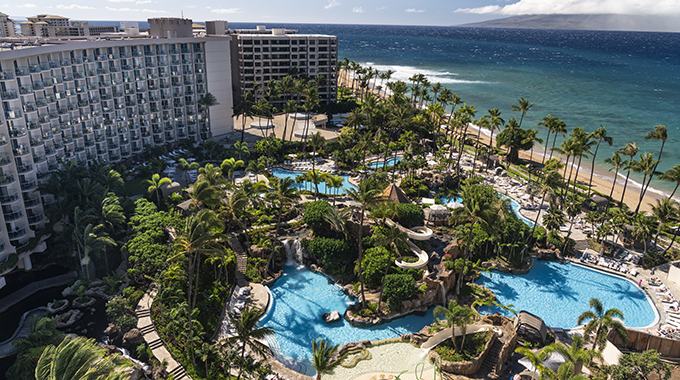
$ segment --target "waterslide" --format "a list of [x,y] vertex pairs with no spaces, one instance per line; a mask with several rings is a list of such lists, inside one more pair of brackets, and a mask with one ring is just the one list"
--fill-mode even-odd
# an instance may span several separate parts
[[[446,329],[434,335],[421,345],[421,348],[425,350],[429,350],[446,340],[453,336],[452,332],[457,336],[462,335],[458,326],[456,326],[451,329]],[[466,335],[468,335],[483,331],[488,331],[495,328],[491,325],[468,325],[467,328]]]
[[[391,227],[395,227],[407,234],[408,238],[413,240],[424,241],[430,239],[434,232],[429,228],[425,227],[415,227],[412,229],[408,229],[395,222],[390,219],[386,219],[386,224]],[[421,249],[413,243],[409,241],[409,246],[412,252],[418,257],[418,261],[414,263],[409,263],[399,260],[395,260],[395,263],[398,267],[408,269],[413,268],[418,269],[426,266],[429,260],[429,256],[428,253]]]

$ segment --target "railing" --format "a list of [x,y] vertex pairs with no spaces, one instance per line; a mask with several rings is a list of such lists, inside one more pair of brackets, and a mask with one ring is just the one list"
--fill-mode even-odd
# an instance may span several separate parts
[[20,238],[26,235],[26,230],[25,226],[21,225],[15,225],[15,229],[13,231],[9,231],[9,227],[8,230],[8,235],[10,239],[15,240]]
[[24,204],[26,208],[36,207],[37,206],[42,204],[41,199],[39,196],[35,196],[37,197],[29,198],[24,200]]
[[19,210],[13,210],[9,212],[3,210],[4,218],[6,222],[9,221],[14,221],[22,218],[23,217],[23,213],[21,209],[17,209]]
[[33,170],[33,165],[31,164],[26,164],[22,165],[17,165],[17,173],[25,173],[29,172]]
[[29,215],[28,218],[29,225],[32,224],[36,224],[41,222],[44,220],[44,216],[42,212],[41,213],[32,215]]
[[20,185],[22,189],[22,191],[29,191],[34,189],[37,188],[37,181],[35,180],[31,180],[27,181],[20,181]]
[[9,189],[6,194],[0,194],[0,203],[1,203],[5,204],[14,202],[18,200],[19,199],[19,195],[17,190],[13,189]]

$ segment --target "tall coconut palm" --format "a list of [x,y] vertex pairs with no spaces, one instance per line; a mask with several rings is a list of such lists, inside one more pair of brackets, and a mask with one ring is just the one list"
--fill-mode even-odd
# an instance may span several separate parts
[[610,205],[613,200],[613,194],[616,184],[618,177],[619,170],[627,165],[627,160],[621,160],[621,152],[615,152],[611,157],[604,160],[604,162],[612,167],[608,171],[615,170],[614,180],[612,182],[612,187],[610,191],[609,199],[607,205],[605,209],[605,215],[606,215]]
[[43,351],[36,365],[35,374],[36,380],[87,380],[91,379],[114,380],[121,380],[129,378],[129,372],[118,371],[123,365],[123,360],[116,355],[108,356],[105,348],[92,339],[67,335],[58,346],[48,345]]
[[[107,273],[110,273],[106,252],[108,247],[113,247],[117,245],[115,242],[104,229],[102,225],[98,225],[88,224],[83,231],[83,239],[81,240],[83,255],[83,265],[88,266],[92,254],[98,256],[100,255],[104,257],[105,265]],[[87,277],[90,278],[90,271],[86,271]]]
[[528,239],[532,239],[535,230],[538,225],[539,219],[542,212],[542,206],[546,196],[554,196],[559,188],[563,186],[563,180],[559,173],[555,171],[550,171],[544,176],[540,187],[542,194],[541,200],[538,204],[538,211],[536,216],[530,233],[526,242],[528,243]]
[[647,133],[644,140],[653,140],[662,142],[658,156],[658,160],[652,171],[652,174],[649,178],[646,184],[643,181],[643,197],[652,180],[652,177],[656,174],[656,170],[661,159],[665,143],[668,137],[667,132],[667,128],[663,125],[656,125],[653,130]]
[[276,203],[278,207],[277,214],[277,230],[276,235],[278,238],[278,230],[283,213],[283,209],[288,206],[293,204],[299,200],[300,196],[297,192],[297,190],[294,186],[294,180],[291,178],[281,178],[276,177],[271,181],[269,183],[269,192],[266,197],[272,202]]
[[[539,131],[536,129],[528,129],[525,141],[531,144],[529,162],[533,162],[533,151],[536,143],[542,143],[543,141],[544,140],[539,137],[538,138]],[[531,171],[529,171],[529,180],[531,180]]]
[[253,111],[252,106],[255,102],[255,98],[254,94],[250,91],[243,92],[242,98],[235,110],[235,113],[240,113],[242,125],[241,135],[240,142],[243,143],[245,137],[245,133],[246,125],[247,118],[251,116]]
[[[288,123],[289,115],[292,113],[296,112],[298,110],[298,106],[296,102],[292,100],[288,100],[284,105],[283,107],[284,117],[284,128],[282,138],[283,141],[286,141],[286,135],[288,127]],[[292,140],[292,128],[291,131],[291,138],[288,140]]]
[[317,154],[318,149],[322,147],[326,142],[326,139],[319,133],[321,132],[317,132],[310,137],[310,141],[309,141],[313,151],[312,164],[312,170],[315,170],[315,166],[316,162]]
[[515,349],[515,352],[520,354],[527,358],[534,367],[534,371],[532,371],[532,380],[536,379],[535,378],[536,372],[540,373],[541,379],[549,378],[549,373],[553,372],[542,364],[549,356],[549,352],[544,349],[537,354],[530,349],[525,347],[519,347]]
[[212,164],[207,164],[203,167],[199,168],[197,182],[205,182],[209,183],[212,187],[220,187],[224,186],[226,182],[222,174],[220,167],[217,167]]
[[[463,305],[458,305],[455,300],[450,300],[447,308],[440,306],[435,307],[433,311],[433,315],[436,319],[437,316],[445,316],[447,327],[451,327],[451,338],[453,342],[455,351],[459,353],[463,351],[467,328],[468,324],[472,323],[477,313],[470,307]],[[458,326],[461,333],[461,345],[458,347],[456,338],[454,332],[454,326]]]
[[517,112],[521,112],[521,116],[519,124],[520,129],[525,116],[529,109],[530,110],[534,105],[534,103],[531,103],[526,99],[522,97],[518,101],[518,105],[513,105],[512,107],[512,111]]
[[487,127],[491,132],[489,144],[489,152],[493,152],[493,140],[495,131],[500,131],[505,124],[505,120],[501,116],[501,112],[497,107],[492,109],[488,110],[488,115],[483,116],[488,119]]
[[624,319],[623,311],[615,308],[609,309],[605,311],[602,302],[596,298],[592,298],[589,302],[590,310],[585,311],[578,317],[577,324],[582,325],[585,321],[589,322],[585,325],[584,334],[587,342],[594,332],[595,336],[592,349],[597,349],[601,352],[605,347],[607,343],[607,337],[610,330],[613,330],[623,343],[627,342],[627,330],[623,324],[614,318]]
[[541,122],[540,122],[535,125],[545,127],[548,131],[545,141],[545,145],[543,158],[541,164],[543,165],[545,162],[546,155],[548,151],[548,144],[550,136],[554,129],[555,124],[558,120],[558,118],[549,114],[543,118]]
[[238,160],[241,160],[248,157],[250,152],[248,147],[248,143],[244,142],[236,141],[232,147],[234,154]]
[[181,169],[184,174],[185,180],[185,186],[189,186],[189,174],[188,172],[192,170],[197,170],[200,166],[198,162],[193,162],[189,163],[186,159],[182,158],[179,158],[178,163],[179,168]]
[[676,164],[671,168],[666,171],[659,176],[660,179],[669,182],[675,183],[674,189],[668,198],[673,198],[677,190],[680,185],[680,164]]
[[247,308],[240,313],[240,315],[231,314],[230,318],[233,323],[236,334],[228,339],[229,343],[242,345],[241,350],[241,359],[239,362],[239,371],[237,380],[241,378],[243,371],[243,366],[247,347],[258,354],[264,357],[270,350],[268,346],[262,343],[267,337],[275,334],[275,331],[270,327],[258,327],[258,322],[264,311],[256,308]]
[[678,213],[678,203],[670,198],[665,198],[662,200],[655,200],[655,205],[652,206],[652,212],[658,223],[656,235],[654,237],[653,241],[658,247],[659,243],[658,238],[663,230],[667,229],[671,223],[677,222],[680,216]]
[[148,186],[147,193],[156,197],[157,205],[160,209],[161,206],[162,194],[162,189],[163,187],[171,185],[172,183],[171,179],[166,177],[162,177],[158,174],[153,174],[150,180],[145,181]]
[[625,194],[630,173],[633,168],[632,162],[634,158],[637,154],[639,150],[635,142],[627,143],[626,146],[619,151],[620,153],[629,157],[626,164],[625,168],[627,171],[626,179],[625,180],[620,203],[623,204],[624,202]]
[[330,175],[325,178],[326,184],[327,187],[333,189],[334,194],[333,195],[333,204],[335,207],[336,199],[338,194],[338,190],[342,188],[344,183],[344,178],[338,175]]
[[383,296],[384,287],[385,280],[390,268],[392,267],[392,260],[395,255],[398,257],[403,255],[409,251],[408,237],[406,233],[395,227],[383,227],[377,231],[376,237],[379,244],[386,247],[389,251],[389,255],[388,263],[384,272],[381,284],[382,284],[378,303],[378,313],[380,313],[380,309]]
[[245,166],[244,161],[240,160],[236,160],[233,158],[227,158],[221,163],[220,168],[223,175],[226,175],[229,180],[234,184],[234,173]]
[[313,339],[312,350],[313,354],[312,363],[313,368],[317,371],[316,380],[321,380],[321,374],[330,372],[331,368],[331,361],[338,349],[339,345],[332,345],[327,341],[320,338],[318,341]]
[[366,309],[366,303],[364,291],[364,277],[362,265],[363,255],[363,248],[362,244],[363,234],[364,217],[366,210],[383,200],[379,190],[371,187],[368,181],[362,181],[356,189],[352,188],[347,189],[347,193],[350,199],[360,205],[359,212],[359,226],[357,236],[358,259],[359,267],[359,273],[361,288],[361,297],[362,307]]
[[591,196],[592,181],[596,159],[600,144],[603,141],[612,147],[613,142],[613,138],[607,135],[606,127],[600,124],[600,127],[596,130],[590,134],[590,138],[597,140],[597,144],[594,152],[592,158],[591,166],[591,170],[588,187],[588,196]]
[[556,143],[556,139],[559,134],[564,138],[567,132],[567,127],[565,122],[556,117],[551,121],[552,132],[554,133],[553,140],[548,161],[553,157],[554,150]]
[[226,232],[229,233],[234,225],[244,228],[244,225],[241,219],[244,213],[244,211],[250,202],[249,198],[243,190],[237,190],[222,199],[222,207],[219,214],[221,219],[225,220],[227,224],[226,228]]
[[644,198],[646,188],[644,185],[647,178],[651,178],[654,174],[654,171],[658,164],[660,160],[655,160],[653,154],[648,152],[644,152],[638,159],[637,161],[632,161],[633,165],[632,170],[638,173],[643,173],[643,177],[642,186],[640,190],[639,201],[636,207],[635,211],[636,215]]
[[656,215],[651,215],[643,211],[635,215],[632,234],[639,240],[643,242],[643,255],[646,256],[647,254],[647,248],[651,239],[654,237],[655,230],[658,228],[658,221],[655,216]]

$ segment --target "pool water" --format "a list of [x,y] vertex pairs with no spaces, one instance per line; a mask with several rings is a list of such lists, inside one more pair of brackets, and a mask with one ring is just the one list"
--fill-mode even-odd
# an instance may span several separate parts
[[[368,165],[367,166],[374,169],[381,168],[383,168],[384,162],[383,158],[378,160]],[[395,157],[397,158],[392,157],[387,160],[386,167],[392,166],[401,161],[403,159],[400,157]]]
[[[622,277],[614,276],[569,263],[565,264],[550,261],[536,260],[530,273],[521,276],[493,271],[490,276],[484,272],[477,283],[491,289],[497,297],[499,302],[505,305],[513,304],[515,311],[525,310],[542,318],[549,327],[576,328],[579,314],[589,309],[588,303],[591,298],[597,298],[603,303],[605,310],[618,307],[623,313],[626,326],[634,328],[647,327],[655,322],[657,316],[655,310],[643,292],[635,285]],[[484,312],[503,311],[483,309]]]
[[349,342],[365,340],[379,340],[393,338],[417,331],[434,321],[431,308],[423,316],[411,315],[383,324],[368,328],[357,328],[352,326],[345,320],[327,324],[322,318],[323,313],[338,311],[342,316],[346,309],[353,301],[343,293],[338,285],[329,282],[325,276],[314,273],[300,265],[286,265],[282,276],[270,289],[273,296],[271,309],[259,324],[275,329],[276,334],[269,340],[276,354],[282,355],[296,363],[302,364],[301,372],[312,375],[316,372],[311,368],[312,340],[322,338],[329,340],[333,344],[342,345]]
[[[512,209],[517,217],[530,227],[533,227],[534,225],[533,221],[523,216],[519,211],[521,207],[517,201],[509,197]],[[462,203],[462,197],[442,197],[441,199],[443,204],[445,205],[450,202]]]
[[[340,195],[345,193],[345,189],[356,189],[356,187],[348,182],[349,175],[338,175],[343,178],[342,188],[338,189],[327,187],[325,182],[320,182],[318,185],[319,192],[322,193],[332,195],[336,194]],[[271,171],[273,176],[280,178],[290,178],[294,180],[299,176],[307,173],[303,171],[294,171],[277,168],[273,168]],[[306,182],[302,183],[295,183],[293,186],[301,190],[306,190],[315,191],[315,185],[311,182]]]

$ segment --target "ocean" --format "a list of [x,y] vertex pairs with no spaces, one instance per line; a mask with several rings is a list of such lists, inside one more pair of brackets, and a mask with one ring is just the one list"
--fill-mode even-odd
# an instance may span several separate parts
[[[600,146],[596,164],[601,174],[610,169],[601,162],[629,142],[636,142],[641,152],[647,151],[657,154],[661,143],[644,140],[645,134],[657,124],[666,125],[669,135],[659,168],[665,170],[680,162],[680,151],[678,144],[680,137],[680,33],[556,30],[536,30],[413,26],[289,24],[265,24],[269,27],[284,27],[306,33],[333,34],[339,36],[339,59],[346,57],[363,65],[369,65],[382,71],[394,70],[393,78],[405,81],[415,73],[425,74],[432,83],[438,82],[459,94],[465,103],[476,106],[477,117],[482,117],[490,108],[499,107],[505,121],[520,114],[510,110],[521,96],[536,104],[527,114],[523,123],[524,128],[534,127],[545,115],[552,114],[565,121],[569,131],[578,126],[589,132],[603,124],[614,141],[613,146]],[[655,180],[652,186],[669,193],[675,185]],[[250,28],[257,24],[230,23],[230,28]],[[544,139],[547,130],[537,126]],[[591,162],[584,160],[583,166],[589,168]],[[641,176],[631,175],[633,179],[641,180]]]

